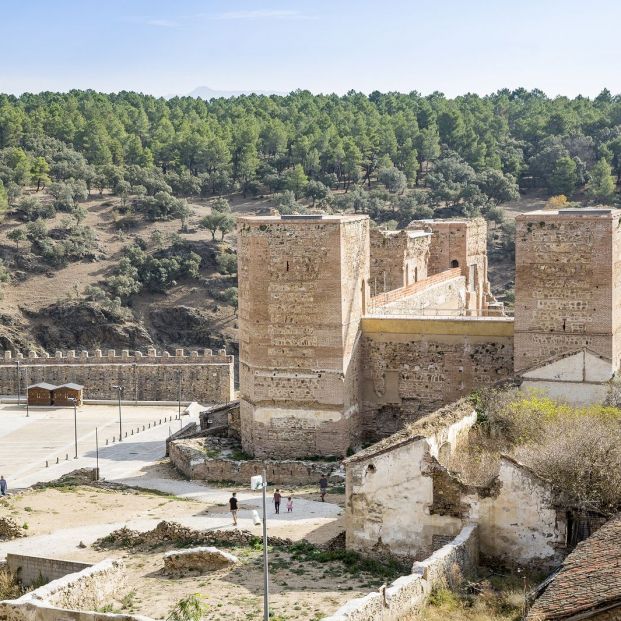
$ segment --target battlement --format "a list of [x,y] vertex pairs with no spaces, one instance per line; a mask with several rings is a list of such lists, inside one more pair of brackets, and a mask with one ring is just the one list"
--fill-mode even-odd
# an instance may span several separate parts
[[55,351],[53,355],[48,352],[29,351],[25,356],[22,352],[17,352],[14,357],[11,351],[4,351],[4,360],[0,359],[0,365],[10,363],[19,363],[40,365],[51,364],[139,364],[229,364],[233,362],[233,356],[227,354],[225,349],[220,349],[215,353],[210,349],[205,349],[201,352],[194,350],[188,352],[182,348],[178,348],[172,353],[166,350],[159,351],[155,348],[148,348],[145,353],[141,351],[121,350],[119,354],[115,349],[96,349],[90,352],[86,350]]

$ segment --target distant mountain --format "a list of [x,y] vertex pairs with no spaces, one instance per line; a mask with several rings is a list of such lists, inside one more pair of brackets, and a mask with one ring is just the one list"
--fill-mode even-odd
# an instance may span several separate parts
[[227,98],[253,94],[262,95],[285,95],[286,93],[275,91],[261,91],[257,90],[239,91],[234,91],[216,90],[206,86],[199,86],[187,95],[191,97],[206,99]]

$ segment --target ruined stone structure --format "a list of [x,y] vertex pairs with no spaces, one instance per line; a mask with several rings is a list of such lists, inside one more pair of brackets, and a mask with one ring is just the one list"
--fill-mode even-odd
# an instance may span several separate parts
[[176,350],[174,355],[164,352],[159,353],[153,348],[146,352],[123,350],[119,355],[115,350],[87,352],[57,351],[54,356],[32,352],[26,356],[19,354],[14,358],[9,350],[4,353],[4,360],[0,361],[0,394],[16,395],[19,387],[23,394],[28,385],[43,382],[54,384],[76,383],[84,385],[84,398],[94,400],[107,400],[116,399],[118,395],[115,385],[124,387],[122,399],[133,401],[176,401],[181,389],[181,399],[185,401],[192,400],[205,404],[227,402],[234,398],[234,379],[233,356],[227,355],[224,349],[214,354],[211,350],[193,351],[188,354],[182,349]]
[[238,243],[241,431],[244,450],[260,457],[271,455],[280,457],[326,454],[343,455],[359,433],[359,410],[357,401],[360,342],[360,320],[368,302],[369,260],[369,219],[365,216],[325,216],[287,217],[270,216],[238,218]]
[[287,216],[239,218],[239,255],[241,433],[244,450],[259,457],[290,458],[343,454],[365,442],[387,436],[410,422],[480,387],[512,379],[579,403],[602,399],[620,364],[621,280],[621,211],[610,209],[569,209],[521,214],[517,219],[515,322],[490,295],[487,268],[485,220],[416,220],[404,231],[370,230],[367,216]]
[[609,360],[614,369],[618,369],[621,358],[621,246],[620,211],[611,209],[565,209],[557,211],[537,211],[519,215],[516,222],[515,370],[523,371],[557,356],[585,348]]

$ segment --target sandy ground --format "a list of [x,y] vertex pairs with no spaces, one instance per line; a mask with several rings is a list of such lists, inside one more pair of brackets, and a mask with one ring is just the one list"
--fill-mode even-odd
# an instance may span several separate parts
[[[205,621],[261,619],[263,603],[262,593],[263,569],[261,551],[248,548],[234,548],[229,551],[241,560],[238,566],[196,576],[168,576],[163,573],[163,550],[148,554],[127,554],[124,559],[130,576],[123,589],[110,604],[115,611],[130,611],[161,619],[179,599],[193,593],[199,593],[209,608],[204,616]],[[270,551],[270,609],[275,618],[290,621],[307,621],[320,618],[334,611],[348,600],[363,595],[382,584],[382,580],[367,573],[351,574],[340,561],[323,563],[293,560],[289,553],[275,549]]]
[[[130,552],[122,550],[95,550],[91,545],[97,539],[123,526],[138,530],[149,530],[164,518],[197,529],[233,529],[226,503],[232,489],[224,488],[213,489],[195,482],[146,476],[143,482],[155,486],[172,486],[184,496],[175,496],[135,489],[113,490],[84,486],[27,490],[0,500],[0,515],[8,515],[27,528],[26,538],[0,543],[0,559],[9,552],[92,562],[110,558],[122,558],[127,566],[128,578],[115,598],[107,602],[109,609],[143,614],[155,618],[163,618],[179,599],[193,593],[200,593],[210,608],[204,619],[209,621],[221,619],[242,620],[259,618],[262,605],[262,551],[246,547],[230,550],[241,558],[241,565],[200,576],[170,577],[161,573],[163,548],[153,552]],[[333,611],[346,601],[376,588],[382,581],[371,575],[351,575],[339,561],[324,563],[292,560],[286,551],[273,550],[270,557],[272,606],[278,620],[311,620]],[[329,540],[343,529],[342,519],[344,495],[328,494],[328,502],[321,503],[315,490],[299,488],[294,491],[294,512],[275,515],[272,506],[268,506],[268,532],[273,535],[320,544]],[[240,489],[239,527],[260,535],[261,529],[252,524],[252,509],[260,509],[260,496]],[[168,466],[153,467],[156,474],[163,475],[170,471]]]

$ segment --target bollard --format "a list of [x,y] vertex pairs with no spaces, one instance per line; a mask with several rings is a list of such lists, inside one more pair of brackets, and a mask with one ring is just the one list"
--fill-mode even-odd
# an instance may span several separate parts
[[144,431],[145,430],[145,426],[143,424],[142,430]]
[[125,437],[127,437],[127,430],[125,433]]
[[59,464],[59,457],[57,457],[57,459],[56,463]]
[[45,467],[48,468],[49,467],[48,460],[46,460],[46,464]]
[[159,419],[159,423],[161,426],[162,423],[162,419]]
[[107,438],[106,441],[106,446],[107,446],[109,442]]
[[115,436],[113,436],[112,441],[114,444],[115,442]]
[[131,434],[133,437],[134,433],[133,428],[131,431]]
[[68,461],[68,454],[66,454],[66,461]]
[[151,425],[149,422],[148,427],[150,430]]

